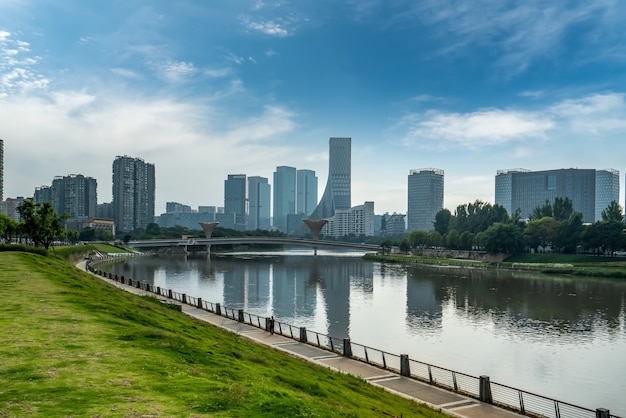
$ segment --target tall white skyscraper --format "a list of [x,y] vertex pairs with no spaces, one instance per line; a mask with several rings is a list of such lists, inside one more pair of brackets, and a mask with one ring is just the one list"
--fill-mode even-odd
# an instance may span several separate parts
[[444,171],[439,169],[428,168],[424,169],[411,170],[408,179],[408,202],[407,217],[408,231],[418,230],[425,231],[430,231],[434,229],[434,223],[436,214],[443,208],[444,188]]
[[325,219],[333,216],[336,210],[341,210],[350,209],[351,205],[351,138],[330,138],[329,143],[329,175],[324,193],[318,205],[311,215],[310,219]]
[[287,166],[278,166],[273,175],[273,223],[274,227],[283,232],[287,232],[287,221],[288,215],[296,214],[296,168]]
[[248,193],[249,211],[247,229],[252,230],[261,229],[266,230],[270,230],[270,215],[271,187],[268,182],[267,178],[256,176],[248,177]]
[[308,216],[314,211],[317,204],[317,197],[318,179],[313,170],[302,169],[297,171],[297,183],[296,190],[297,194],[296,199],[296,213]]

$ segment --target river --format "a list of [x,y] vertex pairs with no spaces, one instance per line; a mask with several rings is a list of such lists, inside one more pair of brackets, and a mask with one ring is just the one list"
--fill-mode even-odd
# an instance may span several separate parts
[[361,260],[362,253],[345,253],[322,251],[314,258],[312,251],[293,251],[220,254],[211,257],[144,257],[125,260],[106,267],[108,271],[225,306],[264,316],[274,315],[278,320],[396,354],[408,354],[410,358],[476,376],[489,375],[492,381],[592,409],[608,408],[613,415],[626,416],[626,281],[488,270],[424,267],[414,267]]

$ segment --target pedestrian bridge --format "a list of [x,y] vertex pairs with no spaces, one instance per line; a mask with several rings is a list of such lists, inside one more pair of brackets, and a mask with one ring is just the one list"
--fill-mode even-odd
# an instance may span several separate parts
[[174,239],[140,240],[127,242],[129,247],[146,250],[171,247],[181,247],[186,250],[196,247],[205,247],[208,249],[213,246],[230,245],[239,245],[258,244],[277,245],[295,247],[323,248],[336,249],[343,249],[375,252],[380,249],[380,245],[372,244],[354,243],[296,238],[284,237],[259,237],[250,236],[246,237],[226,238],[208,238]]

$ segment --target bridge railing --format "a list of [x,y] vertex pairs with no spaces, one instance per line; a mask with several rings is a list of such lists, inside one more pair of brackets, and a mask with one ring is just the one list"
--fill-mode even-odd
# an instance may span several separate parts
[[[494,382],[490,382],[488,377],[484,376],[477,377],[423,362],[411,359],[406,356],[394,354],[356,343],[346,338],[339,338],[276,320],[274,333],[340,354],[398,374],[486,402],[532,417],[551,418],[621,418],[603,409],[593,410]],[[241,309],[226,307],[168,289],[121,277],[122,283],[189,305],[262,329],[267,330],[267,317],[245,312]],[[117,277],[103,271],[92,269],[94,273],[113,280]]]

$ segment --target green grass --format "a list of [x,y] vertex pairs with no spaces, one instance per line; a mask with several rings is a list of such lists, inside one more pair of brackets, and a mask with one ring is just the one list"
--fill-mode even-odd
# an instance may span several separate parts
[[308,363],[267,347],[250,342],[236,335],[167,308],[153,298],[139,297],[123,291],[56,258],[21,252],[1,252],[0,257],[0,296],[3,302],[3,312],[0,318],[0,417],[41,416],[103,416],[138,417],[142,416],[237,417],[249,416],[282,417],[444,417],[440,413],[372,386],[360,379]]

